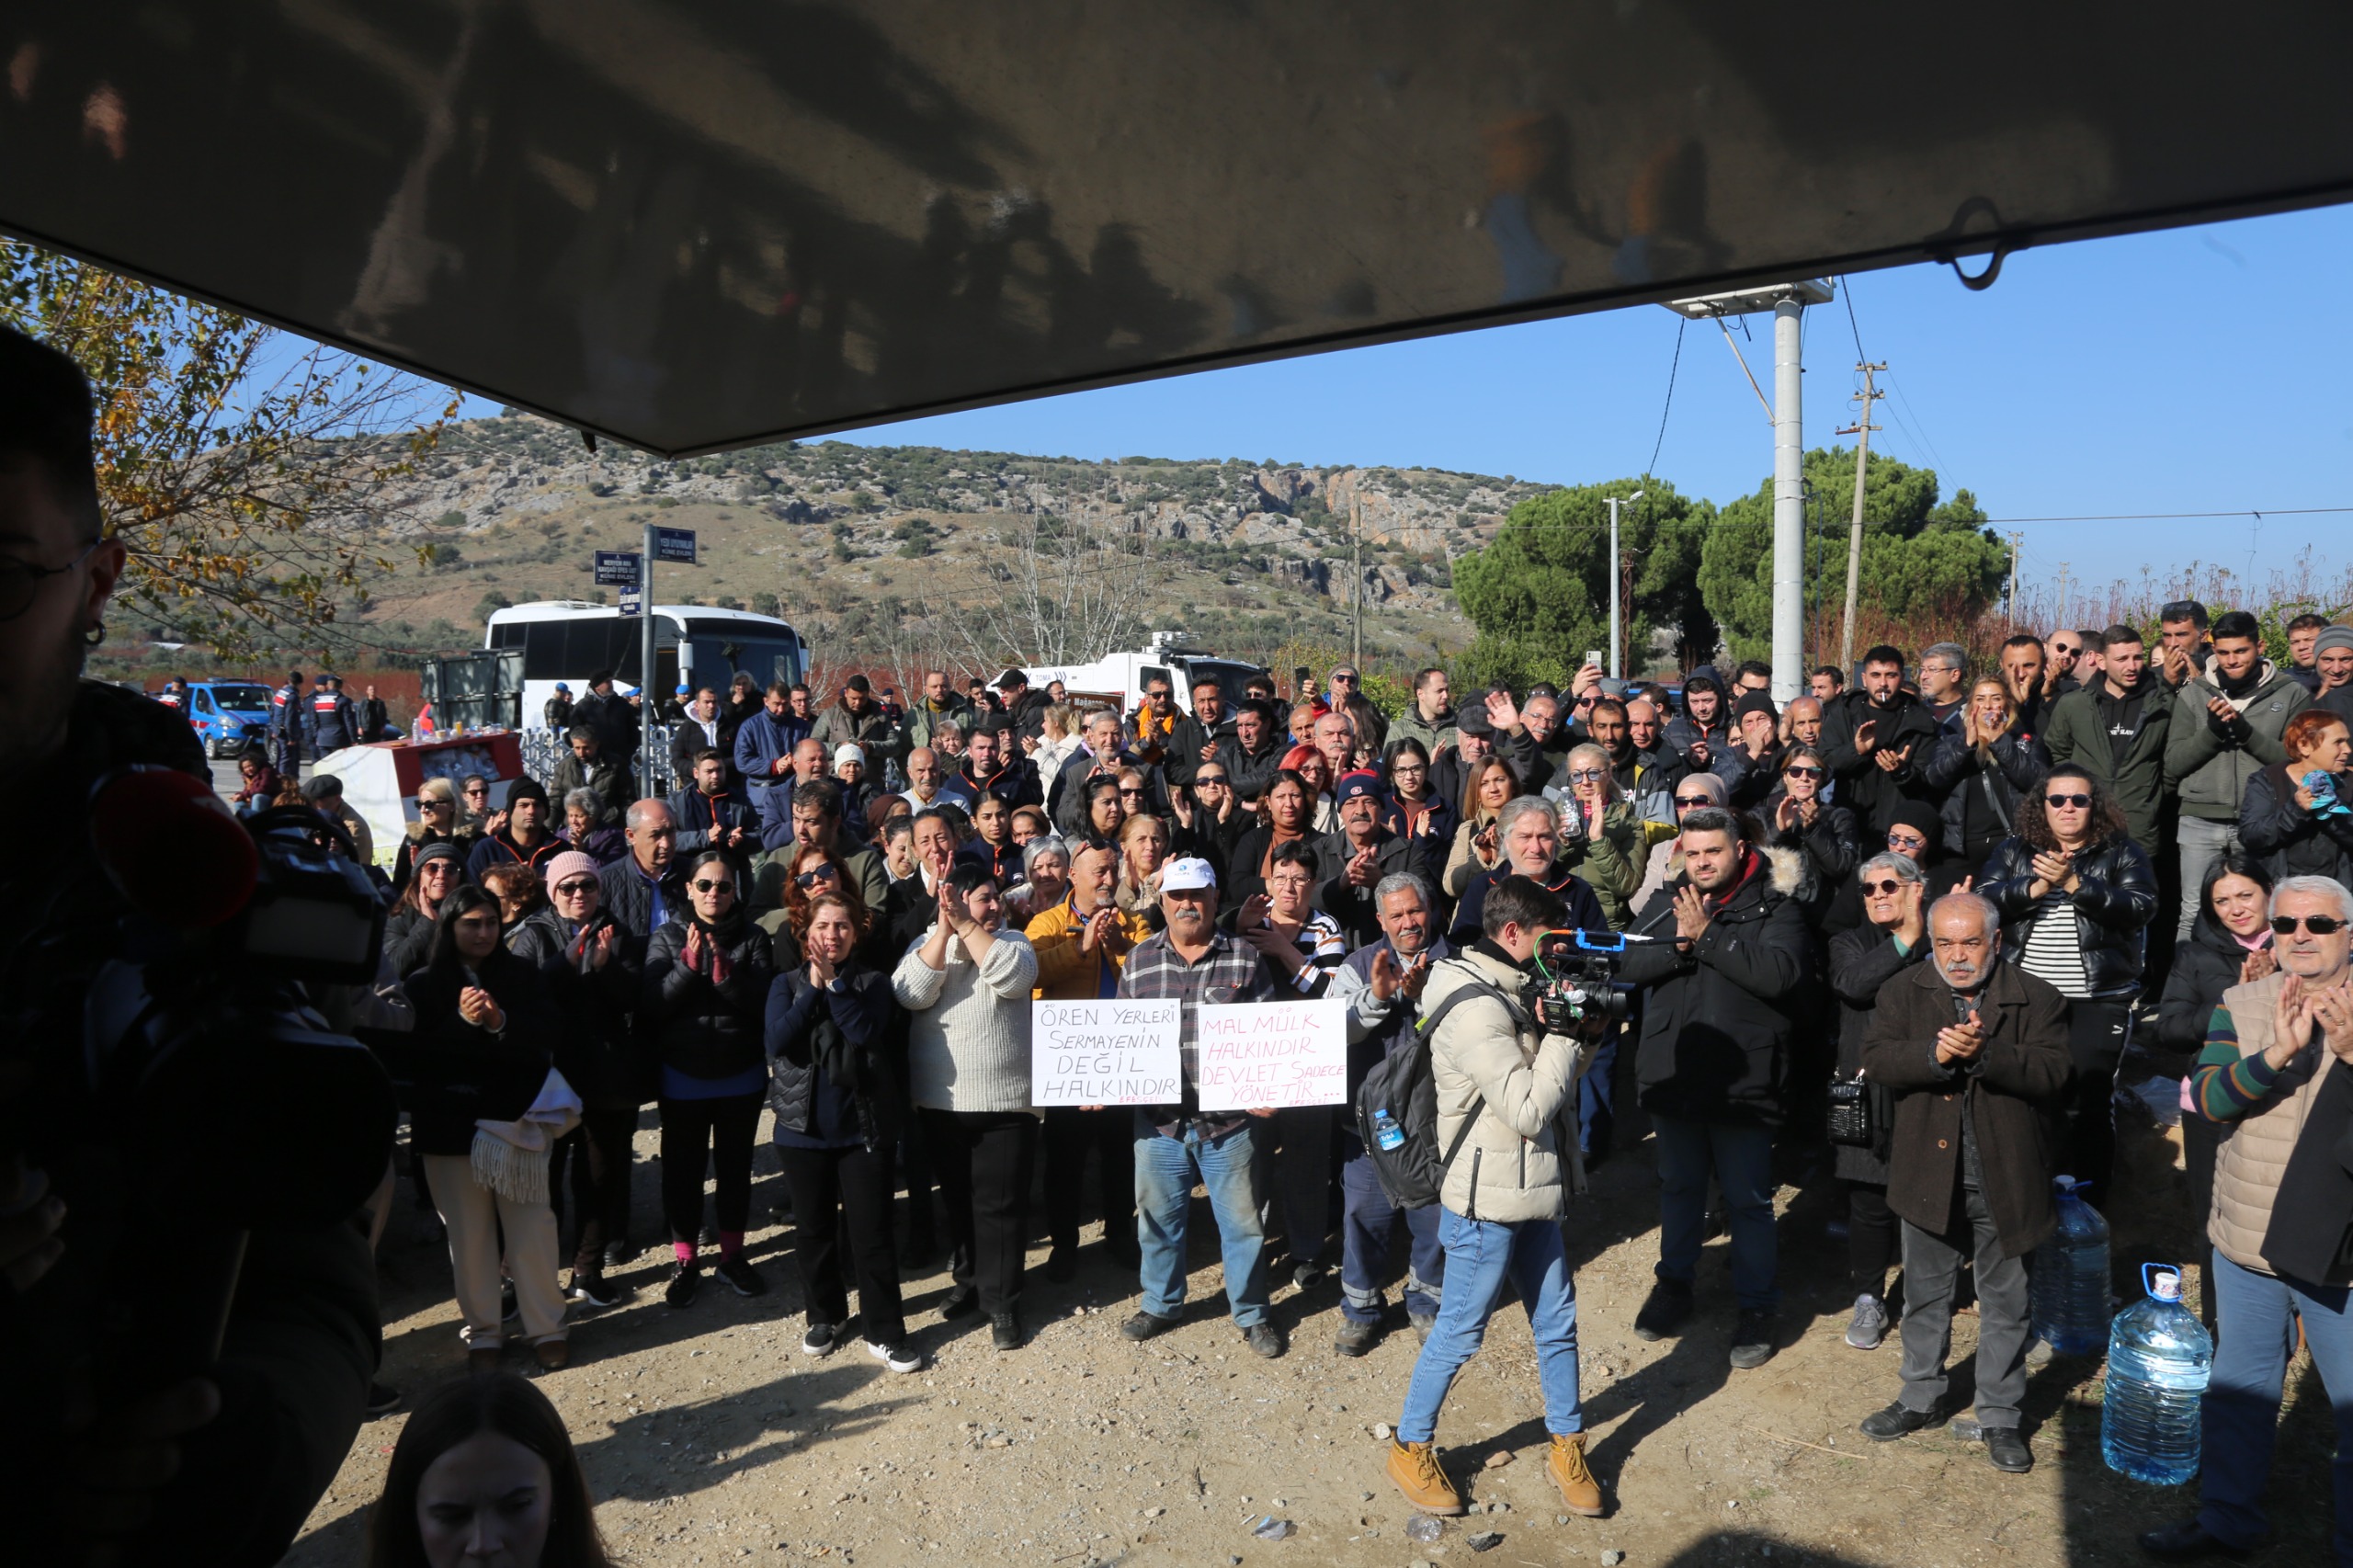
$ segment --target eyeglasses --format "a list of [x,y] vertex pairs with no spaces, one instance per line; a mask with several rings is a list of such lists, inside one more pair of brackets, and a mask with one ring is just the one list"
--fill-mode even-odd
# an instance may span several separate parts
[[67,562],[54,567],[44,567],[0,556],[0,622],[13,620],[28,611],[48,579],[72,572],[85,562],[103,540],[94,539]]
[[447,800],[428,798],[418,802],[419,812],[433,811],[444,811],[453,809],[454,802]]
[[1788,777],[1818,780],[1825,777],[1825,770],[1819,767],[1808,765],[1793,765],[1784,769],[1784,773]]
[[2274,916],[2268,923],[2271,930],[2277,935],[2287,936],[2294,934],[2301,925],[2303,929],[2313,935],[2323,936],[2334,935],[2345,927],[2346,922],[2337,917],[2320,915],[2309,915],[2302,917]]
[[1889,833],[1886,842],[1891,850],[1910,856],[1925,848],[1927,841],[1924,837],[1909,836],[1900,836],[1893,833]]
[[469,798],[486,798],[487,791],[486,787],[481,786],[472,786],[465,789],[462,792]]
[[1137,787],[1123,787],[1117,791],[1122,798],[1142,799],[1148,793],[1144,789]]
[[1392,766],[1391,770],[1393,776],[1421,775],[1427,771],[1427,764],[1400,761]]
[[1865,881],[1859,884],[1862,892],[1869,895],[1886,896],[1895,894],[1908,884],[1895,879],[1888,879],[1877,881]]
[[1693,809],[1716,805],[1712,798],[1705,796],[1675,796],[1672,803],[1678,809]]
[[1569,770],[1568,777],[1572,781],[1597,781],[1609,776],[1606,769],[1593,768],[1582,768]]
[[733,895],[734,889],[733,881],[705,879],[693,881],[690,885],[694,892],[710,894],[723,892]]
[[579,897],[599,890],[600,884],[594,879],[584,878],[572,880],[559,885],[553,890],[558,896]]
[[2044,798],[2046,805],[2054,808],[2088,809],[2092,804],[2092,796],[2085,793],[2047,793]]

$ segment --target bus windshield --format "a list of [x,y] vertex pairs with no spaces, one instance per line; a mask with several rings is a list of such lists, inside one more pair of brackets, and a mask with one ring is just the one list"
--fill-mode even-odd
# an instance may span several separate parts
[[790,685],[801,679],[796,645],[779,635],[745,635],[745,631],[767,632],[767,628],[746,628],[741,632],[733,627],[705,622],[688,628],[694,684],[710,687],[723,697],[733,676],[739,672],[751,674],[762,688],[779,679]]

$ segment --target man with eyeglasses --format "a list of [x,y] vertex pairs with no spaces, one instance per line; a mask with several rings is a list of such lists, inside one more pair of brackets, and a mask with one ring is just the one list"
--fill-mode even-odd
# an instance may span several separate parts
[[1938,725],[1943,725],[1965,706],[1969,676],[1967,651],[1957,643],[1948,642],[1931,644],[1921,653],[1917,671],[1918,695]]
[[685,860],[678,853],[676,820],[666,802],[648,798],[632,803],[624,816],[624,826],[630,852],[597,872],[601,885],[600,904],[625,931],[642,942],[671,917],[683,918],[687,906],[685,889],[676,869]]
[[2283,878],[2271,892],[2270,909],[2277,971],[2224,992],[2189,1085],[2194,1113],[2230,1128],[2217,1158],[2208,1231],[2215,1252],[2204,1285],[2219,1304],[2217,1347],[2202,1404],[2202,1458],[2197,1516],[2141,1536],[2143,1550],[2164,1562],[2248,1554],[2269,1532],[2262,1498],[2269,1477],[2287,1367],[2301,1335],[2337,1409],[2334,1561],[2353,1562],[2353,1496],[2344,1481],[2353,1459],[2353,1425],[2343,1392],[2353,1386],[2353,1311],[2348,1311],[2347,1236],[2353,1233],[2353,1183],[2347,1180],[2341,1154],[2353,1135],[2353,892],[2331,878]]
[[1136,757],[1157,766],[1165,760],[1178,719],[1174,701],[1173,679],[1166,672],[1154,671],[1144,677],[1142,698],[1136,710],[1126,720],[1127,746]]
[[2052,986],[2002,956],[2003,932],[1995,904],[1972,892],[1936,900],[1927,918],[1932,960],[1901,971],[1880,991],[1862,1046],[1866,1075],[1895,1096],[1886,1203],[1900,1220],[1904,1288],[1900,1392],[1895,1402],[1859,1423],[1864,1436],[1884,1443],[1935,1425],[1949,1416],[1946,1361],[1959,1272],[1971,1262],[1978,1302],[1974,1419],[1993,1468],[2012,1474],[2030,1470],[2034,1459],[2020,1426],[2031,1330],[2028,1257],[2056,1228],[2045,1129],[2064,1097],[2071,1074],[2065,999]]
[[[15,823],[29,824],[0,867],[0,994],[9,1010],[0,1049],[13,1068],[0,1095],[10,1133],[0,1150],[0,1213],[11,1216],[5,1269],[10,1329],[0,1344],[0,1455],[9,1475],[11,1554],[23,1562],[61,1562],[106,1550],[131,1562],[187,1558],[192,1541],[267,1562],[285,1551],[334,1471],[363,1421],[381,1341],[365,1229],[348,1222],[267,1225],[249,1233],[236,1296],[227,1302],[218,1376],[159,1382],[140,1352],[154,1347],[116,1327],[97,1327],[97,1303],[134,1314],[151,1304],[185,1322],[213,1307],[185,1276],[149,1279],[131,1301],[99,1273],[109,1257],[141,1258],[154,1240],[126,1210],[119,1180],[103,1198],[74,1149],[78,1108],[47,1085],[81,1081],[82,1015],[99,966],[125,957],[122,900],[99,861],[90,831],[92,785],[105,773],[133,764],[176,770],[210,788],[210,772],[186,715],[81,674],[125,566],[126,546],[108,536],[91,452],[92,401],[83,373],[63,353],[0,326],[0,783]],[[121,1415],[68,1437],[69,1404],[87,1401],[92,1365],[119,1379]],[[280,1184],[305,1182],[313,1173],[280,1163]],[[262,1463],[259,1456],[300,1456],[303,1462]]]
[[1199,770],[1213,762],[1219,747],[1233,733],[1233,720],[1226,710],[1222,686],[1214,675],[1198,676],[1191,687],[1191,712],[1177,720],[1171,731],[1162,772],[1173,793],[1192,785]]

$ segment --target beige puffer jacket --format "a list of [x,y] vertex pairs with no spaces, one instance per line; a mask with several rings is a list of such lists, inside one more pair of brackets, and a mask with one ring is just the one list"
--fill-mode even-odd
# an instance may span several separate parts
[[[2208,1234],[2215,1249],[2241,1267],[2268,1276],[2275,1272],[2261,1255],[2279,1187],[2318,1090],[2336,1065],[2334,1052],[2325,1051],[2317,1038],[2304,1049],[2320,1052],[2317,1070],[2293,1092],[2274,1092],[2232,1122],[2223,1124],[2216,1161]],[[2221,1002],[2230,1012],[2243,1058],[2260,1054],[2273,1042],[2273,1019],[2286,975],[2277,971],[2262,980],[2227,989]]]
[[1440,1154],[1452,1146],[1474,1101],[1483,1098],[1475,1126],[1447,1170],[1440,1198],[1446,1209],[1468,1218],[1507,1223],[1563,1217],[1568,1193],[1584,1191],[1585,1176],[1574,1127],[1577,1082],[1588,1056],[1580,1043],[1564,1036],[1540,1035],[1519,998],[1526,977],[1487,952],[1473,949],[1434,967],[1420,1005],[1427,1017],[1457,990],[1483,982],[1510,1000],[1475,994],[1454,1006],[1430,1042]]

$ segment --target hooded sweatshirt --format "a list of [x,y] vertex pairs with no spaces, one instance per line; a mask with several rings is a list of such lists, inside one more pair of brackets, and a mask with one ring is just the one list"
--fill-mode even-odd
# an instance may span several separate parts
[[[2222,676],[2218,659],[2209,658],[2203,672],[2183,682],[2167,741],[2164,773],[2178,790],[2182,814],[2209,821],[2235,822],[2248,779],[2266,766],[2288,760],[2280,736],[2288,722],[2313,701],[2302,687],[2265,658],[2244,682],[2228,682]],[[2227,723],[2208,710],[2216,696],[2225,699],[2234,712]]]

